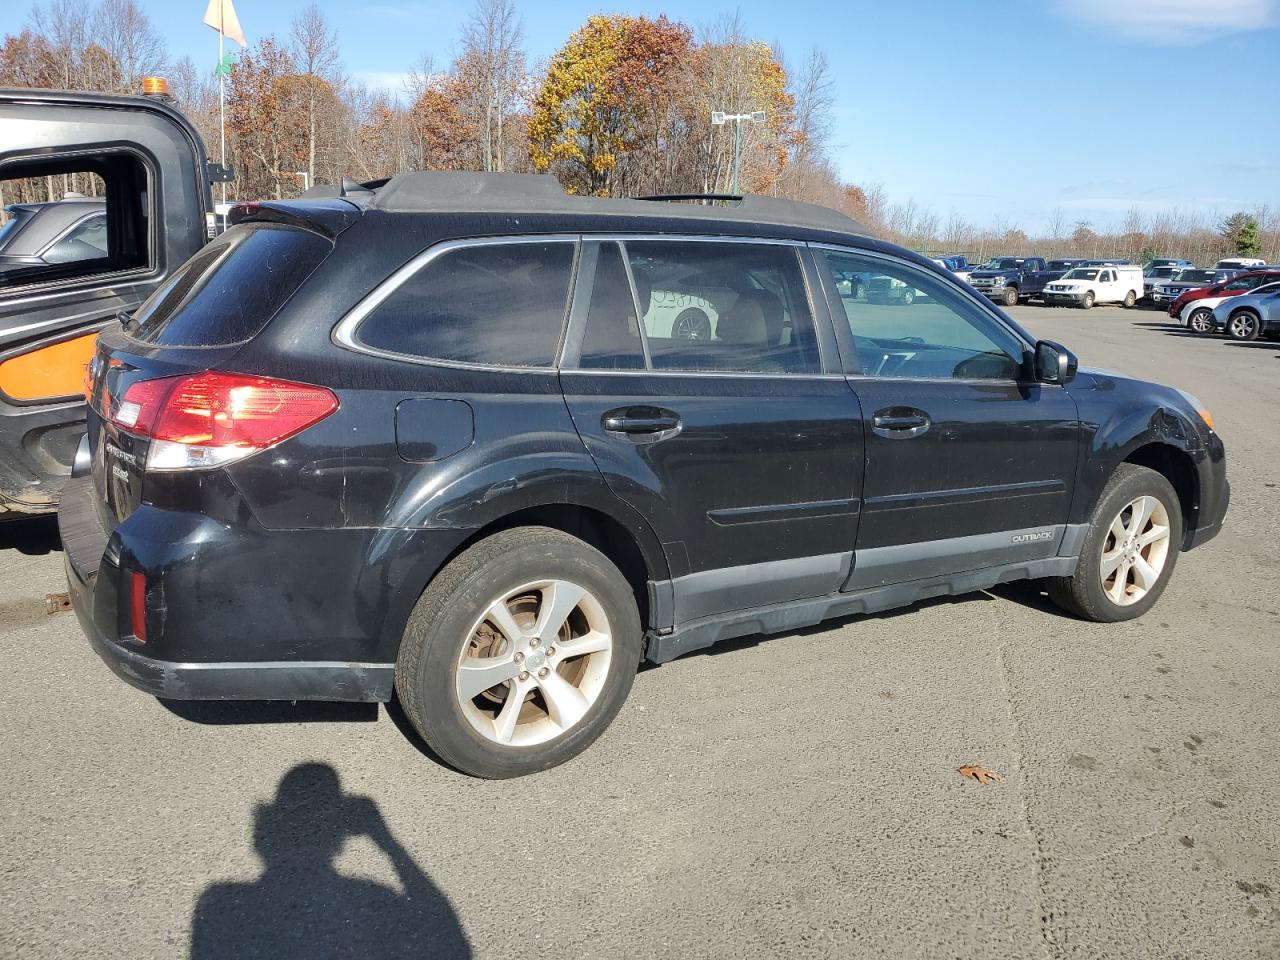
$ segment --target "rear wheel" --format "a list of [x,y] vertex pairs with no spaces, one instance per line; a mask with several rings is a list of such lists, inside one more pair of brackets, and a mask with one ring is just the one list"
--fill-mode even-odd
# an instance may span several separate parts
[[1117,622],[1142,616],[1153,606],[1167,585],[1178,556],[1183,528],[1180,501],[1168,480],[1154,470],[1125,462],[1116,470],[1096,504],[1074,576],[1048,580],[1048,594],[1058,606],[1086,619],[1101,622]]
[[1095,303],[1095,294],[1091,291],[1087,291],[1081,301],[1081,305],[1083,309],[1091,309]]
[[418,601],[407,625],[396,667],[396,689],[408,719],[445,762],[466,773],[487,778],[509,778],[556,766],[584,751],[613,720],[629,692],[641,655],[641,628],[634,596],[628,582],[606,557],[582,541],[554,529],[528,526],[498,533],[465,550],[439,573]]
[[1126,295],[1123,301],[1123,307],[1127,309],[1134,307],[1137,301],[1137,294],[1133,291],[1129,291]]
[[712,329],[710,319],[704,311],[696,307],[689,307],[678,315],[673,326],[673,335],[674,339],[709,341],[712,336]]
[[1187,324],[1189,329],[1198,334],[1212,334],[1217,330],[1213,319],[1212,310],[1208,308],[1196,308],[1189,316]]
[[1261,332],[1261,326],[1260,317],[1251,311],[1243,310],[1231,315],[1226,324],[1226,332],[1232,340],[1244,342],[1257,340]]
[[913,303],[917,292],[912,288],[908,288],[903,293],[900,299],[900,304],[909,306]]
[[1017,306],[1019,299],[1019,294],[1016,287],[1007,287],[1003,293],[1002,302],[1004,306],[1008,307]]

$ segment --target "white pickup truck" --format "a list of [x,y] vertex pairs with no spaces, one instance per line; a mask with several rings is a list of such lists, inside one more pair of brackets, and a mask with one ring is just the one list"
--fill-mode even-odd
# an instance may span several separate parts
[[1095,267],[1078,267],[1067,272],[1063,277],[1046,285],[1042,295],[1045,305],[1069,305],[1089,309],[1097,303],[1120,303],[1127,308],[1132,307],[1143,293],[1144,288],[1141,268],[1137,266],[1114,265]]

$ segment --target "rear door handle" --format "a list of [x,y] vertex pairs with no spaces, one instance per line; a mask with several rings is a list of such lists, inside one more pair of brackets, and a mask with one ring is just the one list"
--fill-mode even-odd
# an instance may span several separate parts
[[880,436],[891,439],[905,439],[919,436],[929,429],[931,422],[927,414],[915,408],[893,407],[876,412],[872,419],[873,432]]
[[652,407],[633,407],[608,411],[602,415],[601,422],[603,429],[608,433],[625,435],[638,440],[662,439],[677,432],[681,426],[681,421],[678,415],[671,411]]

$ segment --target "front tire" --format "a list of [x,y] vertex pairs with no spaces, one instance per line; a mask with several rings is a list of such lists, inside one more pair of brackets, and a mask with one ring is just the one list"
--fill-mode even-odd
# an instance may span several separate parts
[[1199,308],[1191,312],[1186,325],[1192,332],[1203,335],[1213,334],[1216,330],[1211,308]]
[[1081,301],[1081,307],[1087,310],[1092,308],[1095,303],[1095,296],[1093,292],[1089,290],[1084,296]]
[[1240,342],[1250,342],[1258,339],[1261,332],[1261,322],[1259,316],[1247,310],[1242,310],[1228,318],[1226,325],[1226,331],[1230,339]]
[[1071,577],[1053,578],[1048,581],[1049,596],[1058,606],[1085,619],[1100,622],[1118,622],[1141,617],[1156,603],[1169,581],[1179,552],[1183,531],[1181,508],[1176,492],[1164,476],[1148,468],[1125,462],[1117,469],[1105,487],[1092,514],[1075,573]]
[[1013,287],[1007,287],[1003,293],[1002,302],[1005,307],[1012,307],[1017,305],[1019,301],[1019,294],[1017,288]]
[[642,653],[642,631],[634,595],[628,582],[605,556],[581,540],[547,527],[523,527],[500,532],[469,547],[435,577],[415,606],[407,624],[396,666],[396,689],[406,715],[429,746],[447,763],[465,773],[484,778],[510,778],[557,766],[585,750],[613,720],[629,693]]

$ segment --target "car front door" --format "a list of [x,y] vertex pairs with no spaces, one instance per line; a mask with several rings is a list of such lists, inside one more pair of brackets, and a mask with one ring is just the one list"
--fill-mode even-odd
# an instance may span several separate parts
[[826,307],[807,248],[797,244],[696,239],[633,239],[584,241],[561,374],[562,389],[576,427],[613,492],[643,517],[661,538],[671,568],[672,582],[654,587],[673,602],[673,621],[680,624],[730,611],[835,593],[848,577],[857,530],[863,470],[862,414],[840,371]]
[[998,566],[1011,566],[1054,557],[1063,546],[1076,466],[1079,428],[1075,403],[1063,388],[1029,380],[1028,343],[988,308],[944,276],[896,258],[832,247],[819,252],[832,270],[872,271],[911,285],[922,294],[910,305],[887,306],[858,302],[839,294],[829,279],[825,284],[850,388],[858,397],[865,417],[866,457],[862,512],[850,589],[868,588]]

